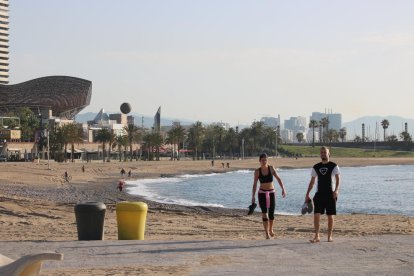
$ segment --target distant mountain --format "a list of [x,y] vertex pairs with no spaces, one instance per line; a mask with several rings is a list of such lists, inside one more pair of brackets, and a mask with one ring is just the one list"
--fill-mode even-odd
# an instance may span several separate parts
[[[148,116],[143,116],[142,114],[134,113],[133,112],[127,115],[129,115],[134,116],[135,124],[136,125],[140,126],[143,124],[145,128],[150,128],[153,126],[154,122],[154,117]],[[88,112],[76,115],[75,120],[77,122],[82,123],[86,123],[86,122],[94,119],[98,113],[99,112],[93,113],[95,112]],[[171,126],[174,121],[180,121],[181,125],[189,125],[195,122],[188,120],[165,118],[164,119],[161,115],[161,126]],[[120,113],[118,112],[110,112],[108,111],[105,113],[109,114]]]
[[414,131],[414,119],[409,119],[398,116],[389,115],[391,116],[368,116],[362,117],[350,122],[343,123],[342,126],[347,128],[347,139],[352,140],[357,135],[361,137],[362,135],[362,124],[365,123],[365,133],[368,138],[374,139],[376,130],[377,128],[377,136],[380,141],[383,140],[384,131],[381,125],[381,121],[385,119],[389,121],[389,126],[386,131],[387,136],[394,135],[398,137],[400,133],[404,131],[405,124],[406,122],[408,127],[408,131],[413,137]]

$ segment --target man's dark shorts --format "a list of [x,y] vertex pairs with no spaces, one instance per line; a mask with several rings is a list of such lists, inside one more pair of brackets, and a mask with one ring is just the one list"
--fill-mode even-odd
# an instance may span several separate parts
[[336,201],[333,197],[333,193],[331,194],[322,194],[316,193],[313,199],[314,205],[314,213],[317,213],[324,214],[326,209],[326,214],[329,215],[336,215]]

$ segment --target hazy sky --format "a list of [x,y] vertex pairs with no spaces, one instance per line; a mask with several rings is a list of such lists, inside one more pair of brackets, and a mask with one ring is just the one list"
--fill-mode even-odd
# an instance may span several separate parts
[[344,123],[366,115],[397,115],[413,119],[414,107],[414,1],[408,0],[381,1],[377,0],[274,1],[212,0],[164,1],[114,0],[10,0],[10,83],[13,84],[48,75],[66,75],[88,79],[93,82],[92,104],[81,112],[96,112],[100,109],[117,112],[122,102],[130,102],[134,112],[153,116],[158,108],[162,106],[162,116],[177,119],[199,120],[203,122],[222,121],[232,125],[247,124],[264,116],[281,116],[282,121],[293,116],[309,117],[313,111],[323,112],[329,108],[335,113],[342,113]]

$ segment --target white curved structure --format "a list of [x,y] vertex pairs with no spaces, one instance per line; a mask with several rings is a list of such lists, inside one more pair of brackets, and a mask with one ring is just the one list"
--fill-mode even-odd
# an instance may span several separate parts
[[9,0],[0,0],[0,84],[8,84],[9,82]]

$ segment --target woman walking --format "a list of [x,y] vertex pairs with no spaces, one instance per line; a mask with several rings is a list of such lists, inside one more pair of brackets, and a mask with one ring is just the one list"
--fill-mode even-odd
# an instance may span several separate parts
[[259,156],[260,167],[254,171],[254,178],[252,196],[252,204],[256,203],[255,202],[257,186],[258,180],[260,183],[258,194],[259,205],[261,209],[263,223],[266,239],[271,239],[269,238],[275,236],[273,229],[274,222],[275,202],[275,188],[273,182],[273,176],[275,177],[280,186],[282,190],[282,197],[284,198],[286,195],[284,184],[273,166],[268,165],[268,160],[267,155],[263,153]]

